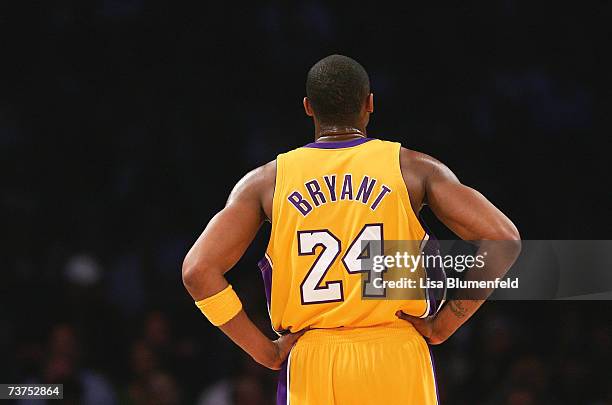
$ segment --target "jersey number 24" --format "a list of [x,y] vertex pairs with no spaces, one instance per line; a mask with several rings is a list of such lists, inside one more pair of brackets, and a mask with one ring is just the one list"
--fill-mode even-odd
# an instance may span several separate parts
[[[327,229],[321,230],[298,231],[298,252],[299,256],[314,255],[317,247],[323,248],[312,264],[300,286],[302,304],[312,304],[344,301],[343,281],[327,281],[321,286],[321,282],[341,252],[341,241]],[[377,297],[384,296],[385,292],[383,288],[374,288],[374,278],[382,278],[382,272],[374,272],[370,269],[363,269],[362,261],[383,254],[383,224],[366,224],[352,242],[341,260],[345,268],[349,274],[364,273],[370,273],[363,285],[362,296]]]

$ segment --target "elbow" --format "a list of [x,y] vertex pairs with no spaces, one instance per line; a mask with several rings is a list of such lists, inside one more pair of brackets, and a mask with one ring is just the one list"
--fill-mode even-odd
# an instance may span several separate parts
[[222,274],[217,269],[217,268],[201,258],[193,258],[188,254],[184,260],[182,266],[182,280],[183,284],[186,289],[194,299],[201,299],[201,297],[210,295],[210,292],[218,289],[219,279]]
[[191,292],[196,287],[198,283],[198,279],[201,278],[201,271],[199,266],[187,255],[183,261],[181,273],[182,273],[182,281],[184,286],[187,290]]
[[504,226],[499,227],[495,233],[494,237],[491,239],[495,240],[502,241],[504,245],[504,249],[514,260],[518,257],[521,251],[522,247],[522,243],[520,234],[517,228],[512,222],[508,221]]
[[512,239],[508,239],[509,247],[510,250],[514,259],[513,261],[515,261],[518,257],[519,256],[522,249],[522,242],[520,238],[520,236],[517,231],[516,236],[516,237]]
[[510,222],[508,227],[507,227],[504,241],[505,240],[512,242],[513,242],[513,245],[518,249],[519,253],[521,249],[521,237],[519,232],[515,225],[511,222]]

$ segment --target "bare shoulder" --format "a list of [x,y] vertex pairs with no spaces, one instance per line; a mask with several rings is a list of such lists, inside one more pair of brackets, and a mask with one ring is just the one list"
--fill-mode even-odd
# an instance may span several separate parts
[[445,166],[440,161],[427,154],[402,147],[400,151],[400,160],[402,171],[408,170],[414,173],[422,174],[426,174],[430,173],[440,166]]
[[242,177],[235,185],[230,196],[230,200],[234,197],[243,196],[244,194],[255,195],[260,191],[265,189],[270,184],[274,185],[276,173],[276,159],[252,170]]
[[266,184],[274,186],[275,181],[276,177],[277,167],[277,163],[276,159],[274,160],[269,162],[264,165],[259,167],[259,169],[261,169],[263,180]]
[[455,177],[448,167],[437,159],[424,153],[402,147],[400,151],[400,164],[403,176],[415,177],[424,182],[431,178],[433,176]]
[[260,205],[262,211],[267,219],[271,219],[272,201],[274,192],[276,176],[276,167],[277,169],[276,159],[252,170],[239,180],[232,191],[228,200],[228,204],[238,201],[251,201]]
[[442,163],[438,160],[424,153],[402,147],[400,150],[400,166],[403,179],[406,185],[413,210],[417,216],[423,205],[427,203],[427,192],[432,182],[437,178],[456,179],[451,171]]

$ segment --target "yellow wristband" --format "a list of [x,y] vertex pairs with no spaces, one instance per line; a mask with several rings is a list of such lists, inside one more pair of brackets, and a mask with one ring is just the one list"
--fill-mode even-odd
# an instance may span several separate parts
[[225,324],[239,313],[242,308],[242,303],[230,284],[225,289],[212,296],[196,302],[195,304],[213,325],[217,326]]

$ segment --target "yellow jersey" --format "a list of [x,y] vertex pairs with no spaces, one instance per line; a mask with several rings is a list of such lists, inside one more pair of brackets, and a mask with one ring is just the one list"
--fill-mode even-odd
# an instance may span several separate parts
[[[432,313],[432,304],[425,289],[415,288],[408,299],[394,298],[391,289],[381,287],[381,279],[374,283],[375,278],[391,277],[389,271],[376,273],[363,269],[362,261],[377,255],[395,254],[397,247],[393,241],[425,241],[428,236],[412,208],[400,167],[400,144],[369,138],[338,142],[312,143],[278,156],[272,215],[272,229],[265,257],[259,263],[264,279],[272,327],[278,332],[301,330],[305,328],[365,327],[392,323],[397,320],[395,313],[400,309],[409,314],[424,317]],[[415,246],[412,250],[416,253],[423,246]]]

